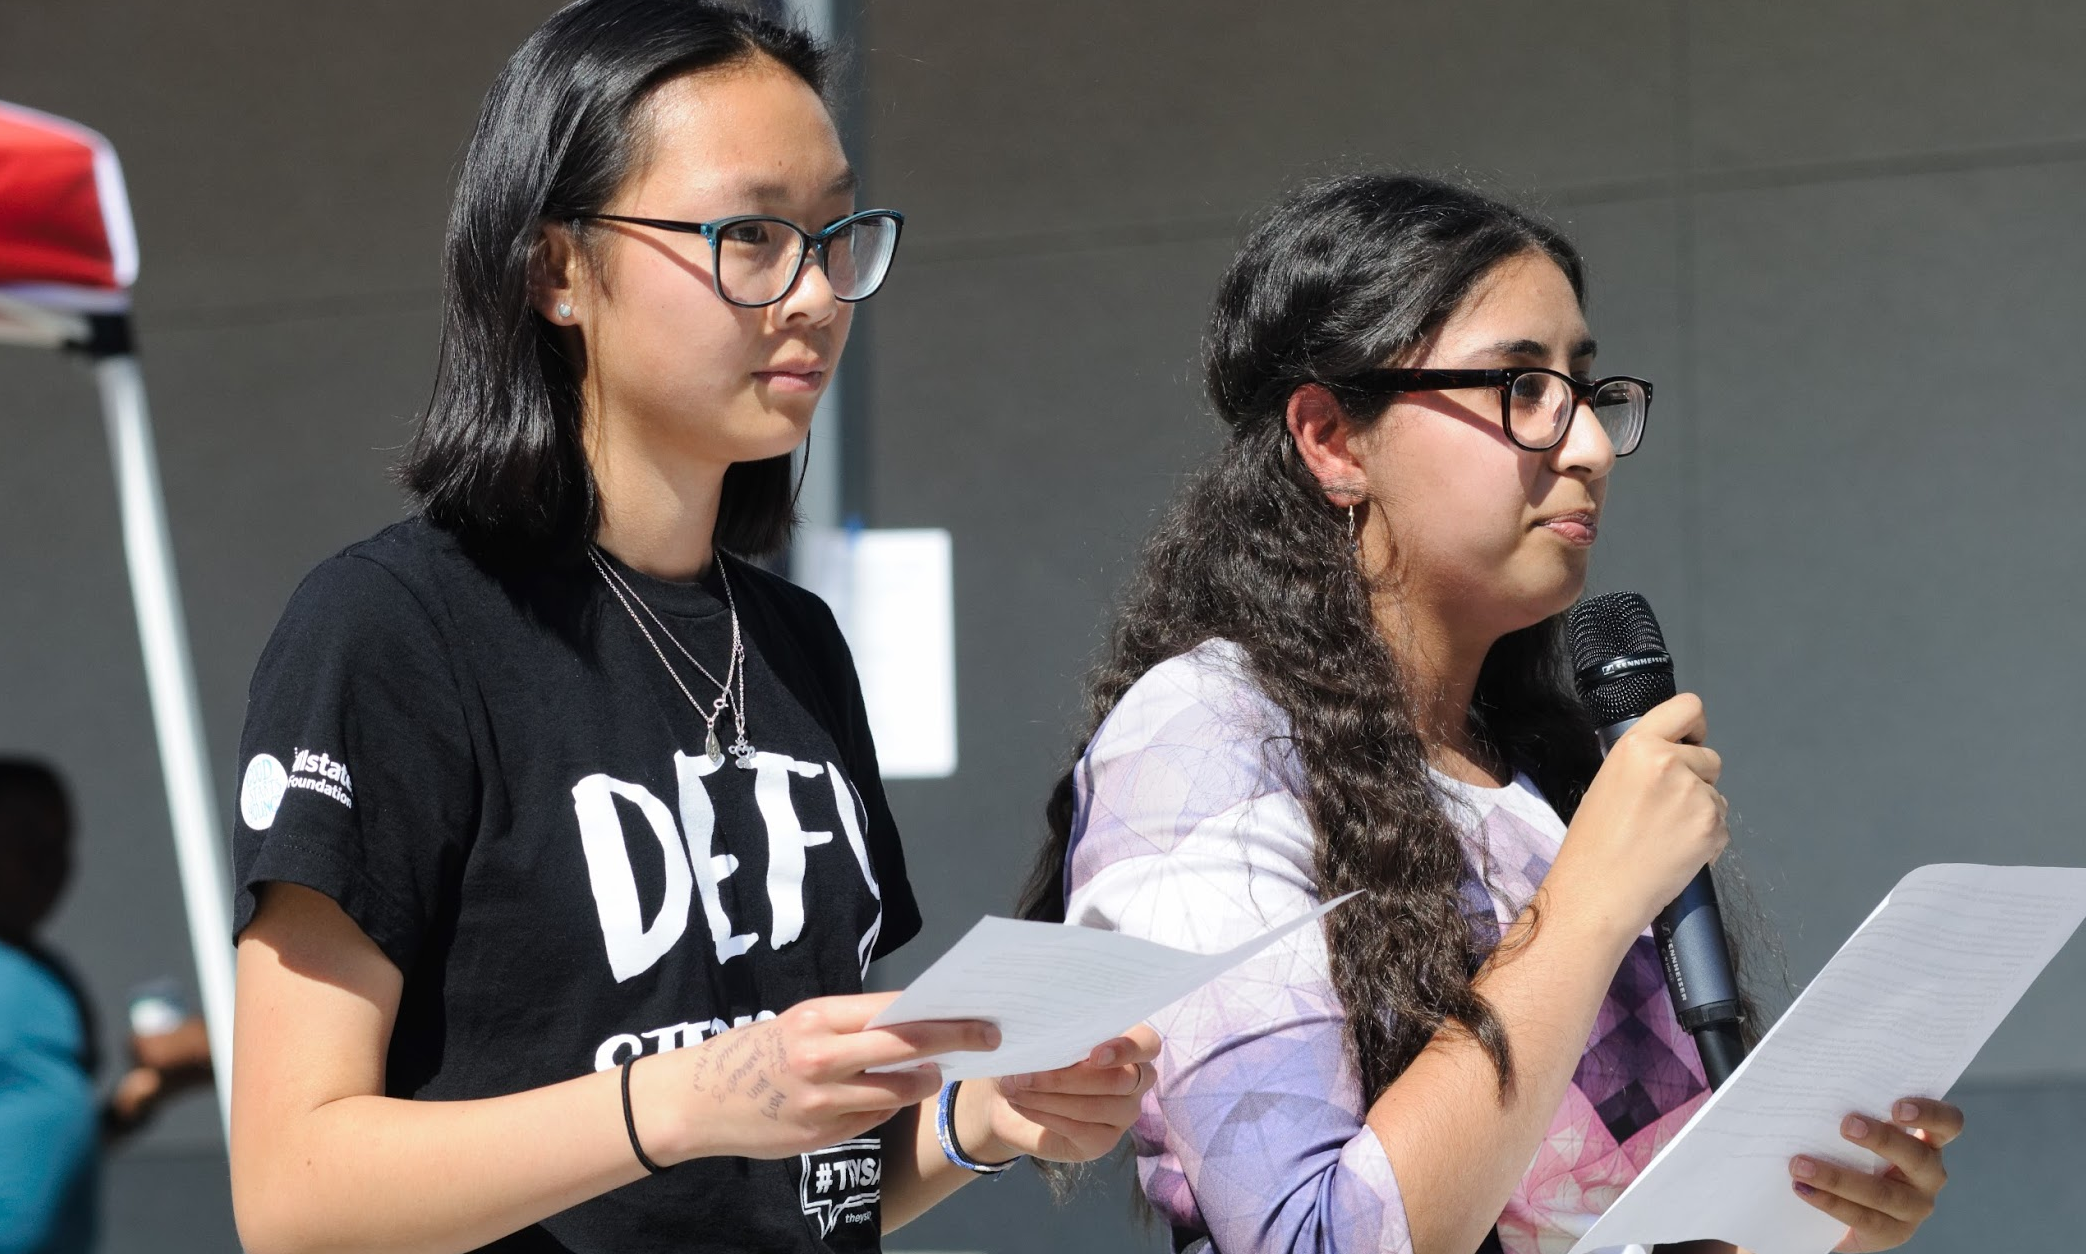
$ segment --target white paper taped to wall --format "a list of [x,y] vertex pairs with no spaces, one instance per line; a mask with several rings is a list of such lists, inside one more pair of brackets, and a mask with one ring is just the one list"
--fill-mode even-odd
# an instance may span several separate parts
[[830,605],[854,655],[882,774],[885,778],[942,778],[953,774],[957,766],[952,549],[950,533],[942,529],[807,528],[797,541],[793,576]]

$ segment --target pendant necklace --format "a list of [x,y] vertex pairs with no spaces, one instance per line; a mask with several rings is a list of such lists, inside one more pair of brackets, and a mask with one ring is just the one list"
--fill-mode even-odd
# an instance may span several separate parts
[[[745,713],[745,653],[740,624],[722,555],[716,555],[717,568],[725,593],[731,624],[731,647],[724,678],[718,679],[682,644],[638,594],[602,557],[598,546],[590,543],[587,554],[608,588],[647,641],[677,687],[706,726],[704,751],[712,770],[723,765],[725,753],[716,731],[716,722],[727,707],[733,711],[736,736],[729,749],[739,767],[752,770],[755,749],[747,739]],[[638,612],[639,608],[698,672],[719,688],[719,694],[706,711],[681,678]],[[737,693],[732,689],[736,677]]]

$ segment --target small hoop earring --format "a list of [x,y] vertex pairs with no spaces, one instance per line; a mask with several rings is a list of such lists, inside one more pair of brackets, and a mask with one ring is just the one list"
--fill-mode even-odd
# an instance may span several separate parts
[[561,318],[570,318],[573,312],[572,307],[569,303],[561,302],[556,305],[557,315]]
[[1357,553],[1359,549],[1356,520],[1355,505],[1351,504],[1347,507],[1349,549],[1350,553]]

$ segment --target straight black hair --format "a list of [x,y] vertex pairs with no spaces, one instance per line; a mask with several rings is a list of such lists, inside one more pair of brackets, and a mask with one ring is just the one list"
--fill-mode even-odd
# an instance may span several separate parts
[[[459,177],[445,239],[443,319],[437,375],[429,407],[399,469],[400,478],[425,516],[484,553],[514,555],[575,547],[590,538],[598,521],[598,492],[582,446],[581,396],[576,368],[530,301],[530,271],[543,226],[602,211],[648,156],[645,107],[653,90],[674,77],[768,58],[824,94],[830,55],[811,35],[748,11],[702,0],[578,0],[553,14],[510,58],[487,95]],[[796,518],[790,459],[787,454],[728,468],[713,543],[744,556],[769,553],[785,545]]]

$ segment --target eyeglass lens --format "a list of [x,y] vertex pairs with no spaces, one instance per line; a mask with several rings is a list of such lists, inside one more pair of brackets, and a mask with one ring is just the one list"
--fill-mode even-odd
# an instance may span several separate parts
[[[1508,420],[1513,437],[1524,446],[1543,450],[1558,444],[1578,402],[1573,388],[1560,376],[1543,373],[1528,373],[1515,378],[1507,396]],[[1608,380],[1593,397],[1591,408],[1618,456],[1633,452],[1642,436],[1648,401],[1644,388],[1634,381]]]
[[[782,297],[796,278],[807,241],[790,223],[779,219],[756,218],[736,222],[720,229],[716,241],[719,286],[730,300],[753,305],[770,303]],[[860,219],[830,237],[826,245],[826,276],[838,300],[861,300],[874,292],[887,274],[895,247],[898,226],[893,218],[879,215]]]

